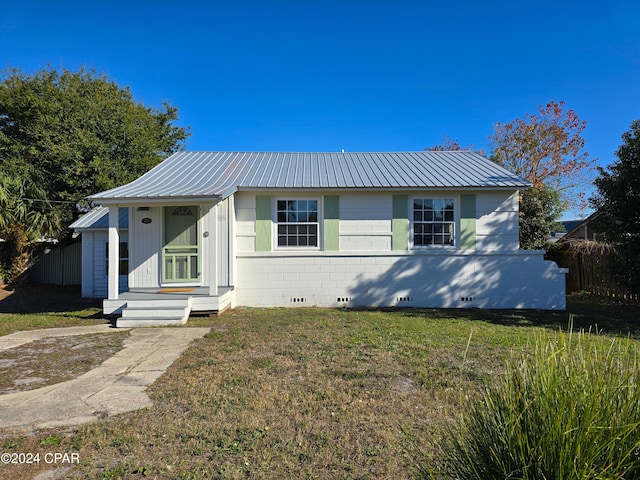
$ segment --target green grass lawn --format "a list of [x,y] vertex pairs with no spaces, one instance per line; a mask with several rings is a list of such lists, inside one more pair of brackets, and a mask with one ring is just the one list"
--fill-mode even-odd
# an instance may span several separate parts
[[[305,479],[381,479],[418,478],[421,462],[434,459],[447,425],[459,417],[461,403],[475,399],[485,386],[504,373],[504,361],[511,353],[529,349],[534,332],[543,328],[553,332],[567,327],[571,311],[576,328],[599,328],[606,335],[640,336],[640,307],[600,303],[584,298],[572,298],[567,312],[452,310],[411,310],[371,311],[316,309],[236,309],[216,318],[192,318],[188,324],[212,326],[211,334],[195,342],[148,391],[155,404],[148,409],[107,419],[73,430],[48,430],[29,437],[0,432],[0,450],[26,452],[78,452],[81,463],[65,474],[65,478],[120,478]],[[30,326],[53,326],[58,321],[97,322],[91,308],[66,312],[40,307],[45,312],[0,313],[1,333]],[[42,467],[0,466],[0,478],[30,478]]]
[[87,325],[92,325],[105,322],[101,314],[101,301],[96,299],[81,299],[79,287],[61,287],[46,285],[21,285],[14,287],[0,287],[0,337],[20,330]]

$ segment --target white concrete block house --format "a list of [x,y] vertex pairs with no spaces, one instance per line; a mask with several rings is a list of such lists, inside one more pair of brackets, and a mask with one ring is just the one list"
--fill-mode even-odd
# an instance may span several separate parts
[[299,153],[177,152],[132,183],[89,197],[100,206],[72,225],[83,234],[83,296],[104,297],[104,314],[122,314],[117,326],[185,323],[190,311],[218,311],[237,306],[409,307],[565,309],[565,271],[543,257],[544,251],[520,251],[518,239],[518,191],[530,184],[472,151],[435,152],[425,151],[396,153]]

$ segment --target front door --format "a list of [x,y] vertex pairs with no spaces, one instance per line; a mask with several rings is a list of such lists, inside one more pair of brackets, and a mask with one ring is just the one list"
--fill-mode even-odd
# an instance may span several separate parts
[[198,282],[200,277],[198,222],[198,206],[179,206],[175,207],[164,207],[164,239],[162,279],[163,283],[191,283]]

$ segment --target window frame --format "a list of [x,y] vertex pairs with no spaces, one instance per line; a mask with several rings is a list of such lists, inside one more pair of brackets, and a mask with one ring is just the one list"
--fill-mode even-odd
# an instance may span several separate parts
[[[453,195],[439,194],[437,195],[414,195],[409,197],[409,215],[410,233],[409,237],[410,249],[415,250],[435,250],[439,251],[446,250],[455,250],[459,248],[460,216],[460,201],[458,195]],[[415,240],[415,223],[449,223],[453,226],[452,244],[436,244],[416,245]],[[432,200],[443,201],[450,200],[453,204],[453,218],[450,222],[444,220],[441,222],[434,220],[426,222],[424,221],[416,222],[415,217],[414,205],[416,200]]]
[[[274,250],[279,251],[319,251],[322,247],[322,220],[323,216],[322,207],[322,197],[317,197],[301,195],[291,195],[289,196],[274,196],[272,208],[273,216],[273,230],[272,234],[273,240]],[[316,245],[280,245],[279,242],[279,227],[282,225],[294,225],[299,224],[316,225]],[[283,222],[279,221],[279,213],[283,211],[278,208],[280,202],[287,202],[316,201],[316,222],[309,221],[305,222]]]

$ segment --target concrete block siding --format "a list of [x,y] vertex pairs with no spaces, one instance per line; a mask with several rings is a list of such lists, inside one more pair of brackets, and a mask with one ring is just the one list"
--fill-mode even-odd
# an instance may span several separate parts
[[345,254],[321,255],[280,256],[251,254],[237,257],[238,282],[235,292],[235,304],[240,305],[265,306],[295,306],[310,305],[331,307],[346,306],[402,306],[436,308],[512,308],[565,309],[564,275],[555,263],[543,260],[543,251],[497,255],[472,253],[440,254],[385,254],[354,256]]

